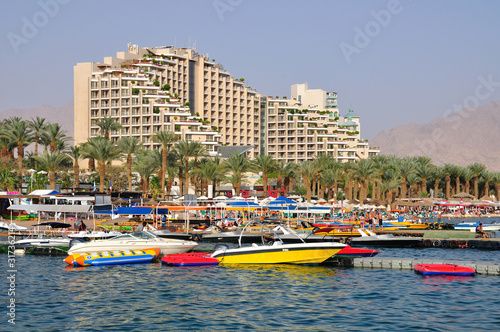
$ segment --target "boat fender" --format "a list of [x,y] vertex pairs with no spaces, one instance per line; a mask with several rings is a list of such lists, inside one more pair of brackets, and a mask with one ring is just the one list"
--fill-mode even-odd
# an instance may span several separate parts
[[424,242],[424,247],[432,247],[433,243],[432,240],[428,239],[427,238]]
[[446,240],[444,240],[441,242],[441,246],[444,248],[449,248],[450,246],[450,241]]
[[200,241],[201,239],[199,235],[197,234],[193,235],[192,234],[192,239],[195,241]]
[[449,246],[451,249],[455,249],[458,248],[458,245],[457,241],[453,240],[452,240],[450,241],[449,242]]
[[433,247],[440,247],[441,245],[441,241],[437,239],[432,242]]
[[467,242],[465,241],[460,241],[458,245],[459,248],[466,248],[467,246]]

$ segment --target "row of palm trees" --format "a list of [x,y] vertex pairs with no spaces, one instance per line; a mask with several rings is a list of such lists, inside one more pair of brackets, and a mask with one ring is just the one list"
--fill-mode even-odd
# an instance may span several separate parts
[[[146,195],[151,194],[163,197],[170,194],[175,180],[179,181],[180,195],[188,193],[191,186],[197,194],[208,195],[209,183],[214,190],[223,183],[231,183],[238,196],[250,173],[259,174],[266,198],[269,182],[275,182],[279,192],[303,194],[309,202],[313,196],[328,199],[336,198],[364,200],[368,197],[391,202],[397,197],[428,197],[431,189],[436,197],[448,198],[459,192],[473,193],[476,198],[490,195],[492,187],[497,198],[500,192],[500,172],[489,172],[483,164],[475,163],[465,167],[449,164],[442,166],[433,165],[431,159],[426,157],[399,157],[382,155],[352,163],[341,163],[329,155],[321,154],[313,160],[297,164],[283,160],[277,161],[266,155],[259,155],[253,161],[244,155],[237,154],[224,161],[217,157],[210,157],[201,142],[181,140],[173,132],[159,131],[152,139],[159,144],[159,149],[147,150],[136,137],[124,137],[117,141],[110,141],[110,133],[122,127],[113,118],[102,118],[96,123],[100,129],[100,136],[91,138],[87,142],[73,147],[68,146],[71,140],[59,124],[46,123],[44,119],[38,117],[29,121],[14,117],[0,122],[0,157],[4,166],[0,167],[0,187],[13,186],[11,172],[5,168],[14,162],[14,151],[17,151],[17,171],[19,188],[28,165],[48,171],[50,188],[55,188],[57,170],[72,168],[73,175],[73,189],[79,188],[80,164],[83,160],[88,160],[89,171],[98,170],[99,191],[104,192],[106,180],[110,181],[110,170],[119,167],[129,191],[133,189],[133,175],[138,173],[140,177],[140,188]],[[34,152],[25,156],[24,149],[31,143],[35,144]],[[43,146],[43,152],[39,153],[39,146]],[[119,180],[115,187],[121,185]]]

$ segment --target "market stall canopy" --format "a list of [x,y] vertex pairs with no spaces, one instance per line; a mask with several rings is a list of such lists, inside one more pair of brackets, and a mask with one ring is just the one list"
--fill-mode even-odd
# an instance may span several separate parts
[[268,203],[268,205],[284,205],[286,204],[295,205],[298,203],[284,196],[281,196],[274,200],[273,201]]

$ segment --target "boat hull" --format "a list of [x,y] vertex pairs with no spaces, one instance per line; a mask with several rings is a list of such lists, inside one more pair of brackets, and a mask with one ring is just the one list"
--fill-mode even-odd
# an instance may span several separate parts
[[323,262],[333,256],[346,246],[338,243],[332,243],[292,244],[279,244],[276,242],[270,246],[259,246],[243,247],[234,249],[218,250],[211,256],[218,259],[221,264],[318,264]]
[[418,264],[414,266],[415,272],[425,275],[443,275],[466,276],[470,276],[476,273],[475,269],[469,267],[461,266],[453,264]]
[[366,239],[362,237],[360,238],[353,238],[351,241],[351,246],[370,246],[391,247],[408,248],[417,246],[421,243],[422,239],[407,239],[403,238],[399,239]]

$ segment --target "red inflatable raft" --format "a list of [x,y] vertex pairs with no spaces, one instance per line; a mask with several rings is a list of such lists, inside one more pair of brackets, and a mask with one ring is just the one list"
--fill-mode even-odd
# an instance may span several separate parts
[[213,265],[219,265],[219,260],[211,257],[211,253],[181,253],[179,254],[174,254],[166,255],[161,259],[162,263],[167,265],[174,266],[190,266]]
[[464,276],[468,276],[473,275],[476,273],[475,269],[469,267],[452,264],[416,264],[414,267],[416,273],[419,273],[425,275],[447,275]]
[[355,248],[348,246],[346,246],[334,256],[339,257],[372,257],[378,254],[379,252],[375,250],[365,249],[359,248]]

